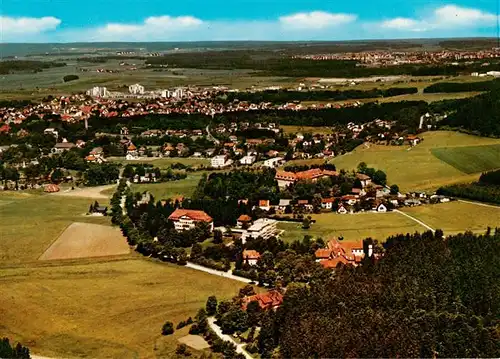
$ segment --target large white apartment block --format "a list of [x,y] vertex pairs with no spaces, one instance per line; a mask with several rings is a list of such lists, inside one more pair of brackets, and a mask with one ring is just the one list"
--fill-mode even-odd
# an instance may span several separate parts
[[129,93],[132,94],[136,95],[140,95],[144,94],[145,91],[144,86],[143,86],[139,84],[129,85]]
[[89,96],[96,97],[103,97],[103,98],[108,96],[108,91],[106,87],[95,86],[87,91],[86,90],[86,94]]
[[272,219],[266,218],[260,218],[255,221],[250,227],[242,231],[241,239],[243,244],[250,238],[256,238],[261,237],[265,239],[278,235],[279,231],[276,226],[278,221]]

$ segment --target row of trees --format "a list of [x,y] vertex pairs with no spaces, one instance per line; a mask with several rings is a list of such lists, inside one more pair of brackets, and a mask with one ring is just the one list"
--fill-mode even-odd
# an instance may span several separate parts
[[481,184],[476,182],[476,183],[463,184],[459,184],[451,185],[439,188],[437,192],[438,194],[447,196],[463,198],[482,202],[486,202],[500,204],[500,186],[496,185],[487,185]]
[[278,90],[271,90],[256,92],[220,93],[217,95],[217,99],[225,103],[232,102],[235,100],[244,101],[252,103],[260,103],[265,102],[278,103],[286,103],[298,101],[337,101],[353,99],[378,98],[388,97],[409,94],[413,94],[418,92],[418,88],[414,87],[400,87],[384,89],[376,88],[369,90],[336,90],[300,91]]
[[429,86],[424,89],[424,93],[443,93],[466,92],[485,91],[489,91],[498,90],[500,87],[500,80],[488,80],[490,81],[467,82],[441,82],[433,84]]

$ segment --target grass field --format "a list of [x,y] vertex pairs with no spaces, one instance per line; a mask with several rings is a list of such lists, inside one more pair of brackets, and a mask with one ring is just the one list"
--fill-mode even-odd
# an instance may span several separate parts
[[145,163],[150,164],[161,169],[165,169],[176,163],[180,163],[187,166],[210,166],[210,159],[202,158],[184,158],[180,157],[172,158],[164,158],[152,157],[150,158],[146,157],[139,160],[129,161],[122,157],[111,157],[107,160],[114,162],[119,163],[123,165],[132,164],[136,164]]
[[321,214],[311,216],[317,221],[311,225],[310,229],[306,230],[302,229],[301,223],[283,222],[279,222],[277,228],[285,231],[281,237],[284,241],[289,242],[297,239],[301,239],[306,235],[323,238],[325,240],[334,236],[338,237],[342,236],[347,240],[351,240],[356,241],[371,237],[380,241],[385,241],[385,239],[391,235],[401,233],[413,233],[417,231],[424,232],[426,228],[406,217],[394,212],[386,213],[361,213],[350,215],[340,215],[334,212]]
[[434,156],[432,150],[438,148],[459,148],[463,149],[472,146],[500,145],[500,140],[475,136],[449,131],[435,131],[422,134],[424,141],[415,147],[410,149],[406,146],[361,145],[351,153],[334,158],[332,162],[340,169],[354,170],[360,162],[366,162],[369,166],[386,171],[390,184],[398,184],[403,191],[414,190],[432,190],[444,185],[460,182],[473,181],[477,179],[479,174],[467,174],[450,165]]
[[442,148],[436,148],[431,150],[432,154],[441,160],[461,171],[468,174],[476,173],[500,168],[500,144],[496,145],[462,147]]
[[180,196],[188,197],[193,194],[204,172],[189,172],[187,178],[182,180],[158,183],[150,184],[132,184],[130,189],[134,192],[143,192],[148,191],[158,200],[172,198]]
[[447,235],[461,232],[468,230],[481,233],[485,231],[488,226],[494,228],[500,226],[500,208],[483,206],[479,204],[474,204],[456,201],[454,202],[408,208],[403,209],[404,212],[420,220],[430,226],[436,229],[443,229]]
[[[215,295],[219,298],[229,298],[236,294],[242,283],[182,267],[150,261],[134,253],[117,257],[87,258],[45,261],[37,260],[72,222],[81,222],[109,225],[109,217],[96,217],[84,215],[93,200],[77,197],[67,197],[40,193],[0,192],[0,297],[0,337],[7,336],[30,347],[32,353],[60,358],[171,358],[180,338],[188,334],[188,328],[176,332],[173,336],[160,337],[161,325],[168,319],[176,324],[190,316],[194,316],[209,295]],[[194,359],[200,354],[195,352]]]
[[75,222],[68,226],[55,242],[45,251],[39,259],[42,260],[68,259],[108,256],[122,255],[130,253],[130,248],[126,239],[121,232],[120,228],[96,224]]
[[0,271],[0,287],[1,317],[0,336],[7,336],[15,340],[20,340],[29,347],[32,352],[48,356],[71,358],[173,358],[178,339],[188,334],[188,327],[164,339],[160,334],[163,323],[168,320],[177,323],[193,315],[205,304],[207,296],[216,295],[218,299],[234,297],[242,283],[181,267],[153,262],[142,259],[131,259],[118,261],[77,263],[69,265],[31,266],[24,268],[5,268]]

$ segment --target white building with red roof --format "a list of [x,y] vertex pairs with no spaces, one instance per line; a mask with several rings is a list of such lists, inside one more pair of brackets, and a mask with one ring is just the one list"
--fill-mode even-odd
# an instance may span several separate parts
[[195,228],[196,224],[202,222],[208,223],[212,232],[213,230],[213,219],[206,212],[199,210],[182,209],[178,208],[167,218],[174,223],[174,228],[179,232],[189,230]]

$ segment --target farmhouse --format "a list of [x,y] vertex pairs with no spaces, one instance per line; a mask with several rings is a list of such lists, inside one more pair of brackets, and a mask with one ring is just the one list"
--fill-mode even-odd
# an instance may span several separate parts
[[245,165],[251,165],[256,161],[256,157],[254,156],[247,155],[240,159],[240,164]]
[[356,176],[357,179],[359,179],[363,188],[367,186],[372,182],[370,177],[366,175],[361,173],[357,173]]
[[199,210],[180,209],[178,208],[167,218],[174,223],[174,228],[179,232],[189,230],[195,228],[196,224],[202,222],[208,223],[210,226],[210,230],[213,231],[213,220],[206,212]]
[[211,166],[215,168],[221,168],[227,166],[228,166],[233,162],[225,155],[217,155],[211,159]]
[[271,168],[275,168],[285,163],[285,162],[284,158],[280,157],[274,157],[276,158],[272,158],[265,160],[263,166]]

